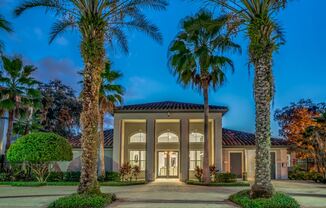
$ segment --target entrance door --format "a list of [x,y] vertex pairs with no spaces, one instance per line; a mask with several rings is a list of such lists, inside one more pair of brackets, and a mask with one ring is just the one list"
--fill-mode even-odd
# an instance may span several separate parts
[[178,177],[178,167],[179,163],[178,152],[174,151],[166,151],[164,152],[158,152],[158,163],[157,168],[158,168],[157,172],[157,176],[160,177],[170,178],[174,178]]
[[276,159],[275,152],[271,152],[270,155],[271,153],[271,165],[270,163],[271,167],[271,179],[276,179],[276,172],[275,161]]
[[241,178],[242,176],[242,153],[230,153],[230,172],[236,174],[238,178]]

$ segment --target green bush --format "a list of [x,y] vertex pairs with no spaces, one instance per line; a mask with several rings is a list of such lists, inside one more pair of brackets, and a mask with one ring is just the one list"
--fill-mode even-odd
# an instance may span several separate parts
[[53,133],[48,133],[41,132],[37,133],[32,133],[21,137],[14,143],[10,147],[7,153],[7,158],[10,163],[23,163],[23,162],[31,168],[36,177],[39,182],[46,182],[47,178],[49,174],[49,168],[50,164],[56,161],[68,161],[72,160],[72,148],[66,139],[60,136]]
[[74,194],[64,197],[60,198],[53,202],[47,207],[49,208],[103,208],[110,204],[111,203],[116,200],[116,196],[113,194],[106,194],[102,193],[104,194],[87,194],[89,195],[83,194]]
[[235,186],[233,187],[241,186],[239,187],[245,186],[249,186],[251,185],[247,182],[241,182],[243,181],[235,182],[212,182],[208,184],[202,182],[190,180],[186,182],[187,184],[192,185],[209,186],[228,186],[232,187]]
[[105,180],[110,181],[120,181],[120,174],[117,172],[106,172],[106,175]]
[[233,202],[239,205],[244,208],[299,208],[300,206],[296,201],[296,200],[289,196],[283,193],[279,193],[279,192],[275,193],[272,197],[267,199],[263,198],[251,199],[249,195],[250,194],[250,190],[244,190],[232,195],[231,195],[229,199]]
[[74,172],[64,172],[63,180],[66,181],[74,182],[78,182],[80,181],[80,177],[81,173],[78,171]]
[[324,178],[322,174],[315,171],[311,171],[307,172],[303,170],[301,170],[298,166],[294,167],[292,171],[289,171],[288,176],[289,179],[292,180],[313,180],[314,182],[321,183],[326,183],[326,179]]
[[219,182],[226,183],[236,182],[237,177],[236,174],[232,173],[216,173],[215,176],[215,182]]
[[56,182],[63,181],[64,177],[64,173],[62,172],[50,172],[48,177],[47,181],[52,182]]

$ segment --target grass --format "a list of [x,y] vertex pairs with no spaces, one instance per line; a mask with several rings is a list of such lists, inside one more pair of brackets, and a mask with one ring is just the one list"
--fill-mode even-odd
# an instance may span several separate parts
[[271,198],[267,199],[263,198],[251,199],[249,195],[250,191],[251,190],[244,190],[230,196],[229,199],[233,202],[239,205],[244,208],[300,208],[300,206],[296,201],[296,200],[286,194],[285,193],[277,192]]
[[230,186],[230,187],[234,186],[234,187],[238,186],[242,187],[245,186],[249,186],[251,185],[247,182],[240,181],[238,182],[212,182],[208,184],[206,184],[202,182],[190,180],[186,182],[188,183],[186,184],[192,185],[209,186]]
[[102,193],[100,194],[74,194],[60,198],[51,203],[48,207],[49,208],[104,208],[116,200],[116,196],[113,194],[106,194]]
[[[35,181],[23,181],[21,182],[0,182],[0,185],[6,185],[17,186],[30,187],[49,186],[75,186],[79,185],[79,182],[65,182],[67,181],[51,182],[42,183]],[[116,181],[112,181],[100,182],[100,185],[103,186],[119,186],[138,185],[145,184],[147,183],[143,180],[138,180],[140,181],[121,181],[123,182]]]

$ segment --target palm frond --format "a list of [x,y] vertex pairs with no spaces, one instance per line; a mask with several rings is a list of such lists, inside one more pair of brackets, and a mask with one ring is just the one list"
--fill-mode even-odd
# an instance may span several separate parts
[[51,29],[50,34],[49,43],[52,43],[56,37],[62,33],[67,29],[76,26],[76,25],[75,21],[71,18],[66,18],[64,19],[58,20],[58,21],[54,23]]

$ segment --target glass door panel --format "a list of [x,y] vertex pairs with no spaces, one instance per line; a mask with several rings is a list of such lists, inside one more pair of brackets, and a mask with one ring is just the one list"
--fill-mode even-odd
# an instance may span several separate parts
[[158,177],[164,177],[168,176],[167,171],[168,173],[168,152],[158,152]]
[[169,152],[169,170],[168,172],[170,177],[177,177],[178,175],[178,152]]

